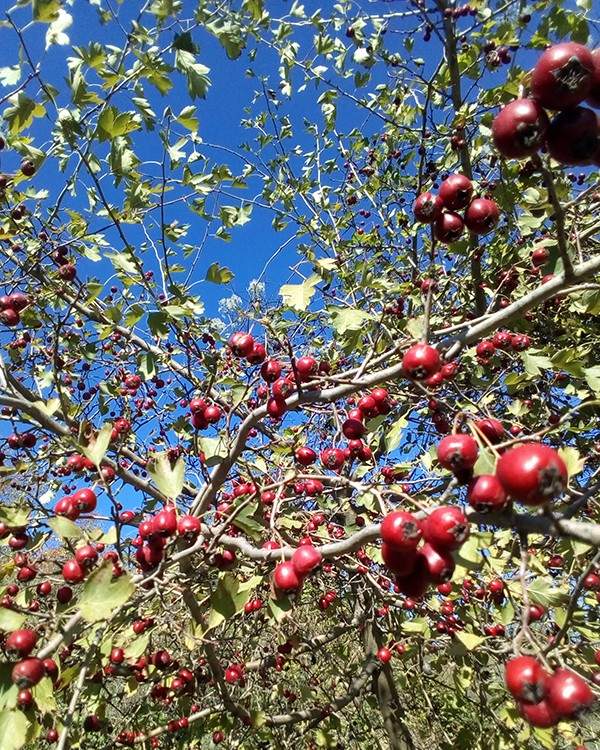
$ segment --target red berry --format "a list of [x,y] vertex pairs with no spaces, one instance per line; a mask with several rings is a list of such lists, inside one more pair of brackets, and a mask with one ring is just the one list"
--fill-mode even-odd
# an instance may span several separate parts
[[85,579],[85,570],[76,559],[72,559],[63,564],[62,573],[64,580],[68,583],[79,583]]
[[594,72],[594,62],[591,52],[583,45],[573,42],[566,42],[554,45],[545,50],[536,63],[531,78],[531,90],[534,98],[545,108],[556,110],[561,110],[575,106],[585,99],[591,89]]
[[419,343],[410,347],[403,356],[402,364],[405,374],[410,378],[417,380],[422,380],[432,375],[440,370],[442,363],[440,355],[436,348],[427,344]]
[[322,560],[322,556],[319,550],[310,544],[305,545],[303,544],[294,551],[291,560],[292,565],[296,573],[299,577],[303,577],[307,575],[320,565]]
[[278,564],[275,568],[273,578],[275,588],[282,592],[290,592],[297,591],[300,587],[301,581],[291,561],[286,561]]
[[569,718],[575,718],[578,714],[591,706],[595,700],[593,692],[585,680],[573,672],[567,669],[559,669],[548,679],[547,696],[547,701],[550,706],[560,717]]
[[451,244],[457,241],[462,236],[464,229],[464,221],[460,215],[451,211],[446,211],[436,218],[434,226],[434,233],[437,240],[444,244]]
[[378,660],[385,664],[389,663],[392,657],[392,653],[389,648],[385,647],[380,647],[378,650],[376,655]]
[[389,512],[382,522],[380,532],[382,538],[385,543],[397,549],[414,550],[417,546],[422,536],[422,528],[421,523],[413,514],[400,510]]
[[413,205],[413,210],[416,221],[421,223],[430,224],[435,220],[442,209],[443,205],[440,197],[435,195],[430,192],[425,192],[418,196]]
[[318,363],[314,357],[310,356],[303,356],[297,360],[295,364],[300,381],[308,381],[317,374],[319,367]]
[[539,703],[546,695],[548,675],[541,664],[533,656],[518,656],[507,661],[505,667],[505,685],[514,698],[525,703]]
[[556,725],[560,718],[552,708],[547,700],[542,700],[536,704],[526,703],[518,703],[519,711],[525,720],[533,726],[540,728],[549,728]]
[[598,136],[599,132],[598,117],[592,110],[582,107],[576,107],[559,113],[552,121],[547,134],[547,145],[550,155],[557,161],[565,165],[590,165],[598,151]]
[[469,522],[462,510],[456,506],[440,506],[432,511],[423,522],[423,536],[426,542],[438,549],[445,550],[457,549],[469,537]]
[[454,472],[462,472],[473,468],[477,460],[478,454],[478,446],[476,441],[470,435],[458,433],[444,437],[437,446],[437,455],[439,463],[444,467]]
[[29,658],[18,662],[13,668],[12,673],[12,681],[20,688],[27,688],[32,686],[38,684],[45,675],[45,670],[42,660],[37,658]]
[[25,657],[29,655],[37,643],[38,635],[34,630],[28,629],[21,629],[12,632],[5,640],[4,647],[7,652],[20,657]]
[[465,223],[470,232],[477,234],[484,234],[492,230],[496,225],[499,219],[500,214],[498,206],[494,200],[483,198],[477,198],[470,203],[465,213]]
[[455,173],[451,175],[442,182],[439,189],[439,196],[445,208],[455,211],[466,207],[470,202],[473,190],[473,186],[471,180],[464,175]]
[[447,548],[435,547],[430,543],[426,543],[417,551],[417,555],[422,557],[426,563],[429,579],[434,583],[442,583],[450,580],[453,574],[455,567],[454,561],[450,553]]
[[509,450],[502,455],[498,461],[496,471],[496,475],[509,496],[527,505],[539,505],[552,499],[563,492],[568,480],[567,468],[563,460],[555,450],[540,443],[531,443],[518,446]]
[[382,559],[386,566],[398,576],[403,577],[410,575],[415,567],[417,556],[416,547],[397,547],[391,544],[384,542],[381,549]]
[[481,513],[498,511],[502,510],[506,507],[508,500],[506,493],[501,483],[495,475],[481,475],[474,478],[469,486],[468,493],[468,500],[470,505],[476,510]]
[[548,118],[543,108],[535,100],[523,98],[515,100],[503,107],[492,123],[492,133],[495,146],[502,155],[508,158],[521,158],[533,155],[542,147],[549,124]]

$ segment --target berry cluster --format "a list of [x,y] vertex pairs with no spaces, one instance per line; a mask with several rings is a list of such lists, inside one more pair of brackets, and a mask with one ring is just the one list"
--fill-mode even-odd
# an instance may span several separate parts
[[529,656],[518,656],[508,661],[505,666],[505,679],[506,687],[516,700],[521,714],[525,720],[535,727],[544,728],[552,727],[562,720],[575,719],[594,704],[594,695],[585,680],[570,670],[562,668],[558,669],[552,674],[548,673],[536,658]]
[[451,553],[459,548],[469,535],[468,521],[461,509],[455,506],[442,506],[435,509],[422,522],[414,514],[401,510],[392,511],[384,518],[381,525],[382,551],[383,561],[396,577],[396,585],[399,591],[409,597],[418,598],[422,596],[430,584],[440,584],[450,580],[456,567]]
[[[498,206],[495,201],[487,197],[477,197],[473,199],[473,184],[467,176],[456,172],[448,176],[441,184],[437,196],[429,191],[419,195],[412,206],[416,221],[426,224],[433,224],[435,239],[445,244],[450,244],[460,239],[466,226],[472,233],[478,235],[487,233],[495,227],[499,219],[500,214]],[[466,209],[463,217],[457,211],[462,209]]]
[[[518,99],[504,106],[493,121],[492,134],[497,149],[505,157],[519,159],[535,155],[544,145],[555,160],[564,165],[600,165],[600,130],[597,114],[590,109],[579,105],[585,100],[594,108],[600,108],[600,50],[591,51],[584,46],[574,42],[566,42],[551,46],[541,55],[532,72],[530,83],[530,97]],[[558,111],[550,122],[546,110]]]

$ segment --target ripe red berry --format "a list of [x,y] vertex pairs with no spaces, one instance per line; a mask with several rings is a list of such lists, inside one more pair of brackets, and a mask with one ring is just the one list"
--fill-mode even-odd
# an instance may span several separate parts
[[494,200],[483,198],[475,198],[469,205],[465,213],[465,223],[470,232],[477,234],[484,234],[492,230],[496,225],[499,219],[500,214],[498,206]]
[[414,550],[417,546],[422,536],[422,528],[421,523],[413,514],[400,510],[389,512],[382,522],[380,532],[382,538],[385,543],[397,549]]
[[91,513],[95,510],[97,502],[96,495],[92,489],[88,488],[84,488],[77,491],[72,497],[72,501],[79,512],[86,513]]
[[300,587],[301,581],[291,561],[286,561],[278,564],[275,568],[273,578],[274,585],[276,589],[282,592],[290,592],[297,591]]
[[463,472],[466,470],[472,469],[476,462],[479,453],[477,442],[469,435],[461,433],[456,433],[444,437],[437,446],[437,455],[439,463],[445,468],[455,472]]
[[298,375],[301,381],[308,381],[318,373],[319,366],[317,360],[311,356],[303,356],[297,360],[295,364]]
[[521,702],[517,704],[522,717],[531,725],[540,728],[549,728],[556,725],[560,718],[552,708],[546,699],[534,704]]
[[410,347],[403,356],[402,364],[405,374],[410,378],[417,380],[422,380],[432,375],[440,370],[442,363],[440,355],[436,348],[427,344],[419,343]]
[[568,480],[567,468],[563,460],[555,450],[540,443],[530,443],[515,447],[502,454],[497,464],[496,475],[509,496],[527,505],[539,505],[554,498],[563,492]]
[[468,499],[469,503],[476,511],[484,513],[498,511],[502,510],[507,506],[508,500],[506,493],[501,483],[495,475],[481,475],[474,478],[469,486],[468,493]]
[[241,332],[235,332],[229,339],[228,344],[233,354],[239,357],[246,357],[252,352],[254,345],[254,340],[252,335]]
[[280,377],[282,370],[282,365],[277,359],[270,359],[263,363],[260,370],[261,376],[266,382],[271,383],[275,382]]
[[546,247],[542,246],[537,246],[532,252],[531,257],[532,265],[537,268],[545,264],[548,260],[550,256],[550,252]]
[[586,681],[578,675],[567,669],[558,669],[549,677],[547,689],[547,701],[550,706],[560,717],[569,718],[574,718],[580,713],[591,706],[595,700],[593,692]]
[[297,575],[302,578],[307,575],[322,563],[322,556],[320,551],[311,544],[303,544],[295,550],[292,556],[291,561],[293,567]]
[[349,440],[356,440],[362,437],[366,430],[364,424],[359,420],[347,418],[342,425],[342,431],[345,437]]
[[440,506],[432,511],[423,522],[423,538],[436,549],[445,550],[457,549],[469,537],[469,522],[462,510],[456,506]]
[[64,580],[68,583],[79,583],[85,579],[85,570],[75,558],[67,561],[63,566],[62,573]]
[[505,665],[505,685],[514,698],[525,703],[538,703],[546,696],[548,675],[538,660],[530,656],[518,656],[507,661]]
[[463,174],[456,173],[448,176],[441,184],[439,190],[439,196],[445,208],[455,211],[465,208],[469,203],[472,197],[473,187],[471,180]]
[[38,635],[34,630],[28,629],[21,629],[12,632],[6,639],[4,646],[5,650],[9,653],[21,657],[25,657],[29,655],[37,643]]
[[42,660],[37,658],[29,658],[18,662],[13,668],[12,673],[12,681],[20,688],[28,688],[39,683],[45,674],[44,666]]
[[504,439],[505,433],[504,427],[500,421],[494,418],[484,418],[475,422],[474,425],[487,439],[490,443],[495,444],[500,442]]
[[392,653],[389,648],[385,647],[380,647],[378,650],[376,655],[378,660],[384,664],[389,663],[392,657]]
[[503,107],[492,123],[492,135],[496,147],[501,154],[508,158],[521,158],[533,155],[542,147],[549,124],[548,116],[540,104],[534,100],[525,98],[516,100]]
[[177,518],[175,510],[172,508],[165,508],[157,513],[152,520],[152,527],[154,533],[164,537],[168,537],[174,535],[177,530]]
[[325,467],[334,470],[341,468],[345,461],[346,457],[343,450],[336,448],[328,448],[321,452],[321,461]]
[[553,119],[547,133],[547,145],[550,155],[557,161],[565,165],[579,165],[583,166],[591,164],[598,151],[598,141],[599,127],[597,114],[589,109],[582,107],[576,107],[560,113]]
[[455,568],[455,564],[448,547],[444,548],[439,546],[435,547],[431,544],[427,542],[417,551],[417,555],[423,558],[426,564],[429,580],[436,584],[445,582],[450,580],[453,574]]
[[382,559],[386,566],[398,576],[403,577],[410,575],[414,569],[417,559],[417,554],[416,547],[398,547],[384,542],[381,549]]
[[443,205],[440,197],[429,192],[425,192],[418,196],[413,205],[413,210],[416,221],[427,224],[432,223],[437,217],[442,209]]
[[566,42],[551,46],[542,53],[533,70],[531,78],[531,90],[534,98],[545,108],[556,110],[561,110],[575,106],[585,99],[591,89],[594,71],[594,62],[591,52],[583,45],[573,42]]
[[317,455],[315,451],[307,446],[302,446],[297,448],[294,454],[297,462],[304,466],[308,466],[314,463],[317,459]]
[[444,244],[451,244],[457,241],[462,236],[464,229],[464,221],[460,215],[451,211],[446,211],[437,217],[434,226],[434,233],[437,240]]

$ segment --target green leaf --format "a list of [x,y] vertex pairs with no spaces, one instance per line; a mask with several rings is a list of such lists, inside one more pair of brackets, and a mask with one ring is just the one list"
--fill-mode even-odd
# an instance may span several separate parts
[[127,659],[136,659],[146,652],[150,639],[150,633],[148,632],[139,636],[129,643],[125,648],[125,654]]
[[20,628],[26,620],[26,616],[18,612],[4,608],[0,608],[0,630],[11,632]]
[[548,356],[529,352],[522,352],[521,355],[526,372],[532,375],[539,375],[544,371],[553,369],[553,365],[552,361]]
[[5,87],[10,86],[15,86],[19,81],[21,77],[21,68],[19,65],[15,65],[11,67],[0,67],[0,84]]
[[396,450],[400,445],[402,438],[402,434],[404,429],[408,423],[406,415],[402,415],[395,421],[385,436],[386,451],[390,453]]
[[169,328],[167,324],[168,316],[163,312],[152,312],[148,314],[148,325],[152,334],[160,338],[165,338],[169,333]]
[[46,112],[45,107],[31,99],[22,92],[10,98],[10,105],[3,111],[3,117],[8,124],[10,132],[14,135],[20,133],[31,125],[34,118],[39,118],[44,116]]
[[569,478],[578,474],[582,471],[585,465],[585,458],[581,457],[577,448],[570,446],[560,447],[558,453],[566,464]]
[[148,466],[148,471],[157,487],[166,498],[175,499],[180,495],[184,485],[185,467],[185,463],[182,456],[177,459],[174,466],[172,466],[167,451],[156,456]]
[[187,129],[195,133],[198,129],[199,121],[195,114],[197,110],[195,106],[191,105],[182,110],[177,117],[177,121]]
[[199,97],[204,99],[210,85],[210,81],[208,77],[210,69],[196,61],[194,54],[184,49],[177,49],[175,55],[175,64],[177,69],[184,73],[187,79],[188,89],[190,96],[194,99]]
[[119,112],[114,106],[109,106],[104,109],[98,120],[98,136],[100,141],[112,141],[118,137],[123,136],[140,128],[139,118],[136,112]]
[[469,652],[474,650],[485,641],[484,637],[471,633],[459,630],[455,633],[455,637]]
[[314,274],[301,284],[288,284],[281,286],[279,292],[283,299],[284,304],[298,311],[303,311],[307,309],[316,291],[315,287],[321,279],[318,275]]
[[50,713],[56,711],[56,704],[54,688],[51,679],[45,676],[39,683],[32,688],[34,700],[37,707],[42,713]]
[[241,582],[231,573],[225,573],[219,580],[216,590],[212,594],[210,599],[211,609],[207,625],[207,631],[216,627],[242,610],[244,606],[251,596],[253,590],[262,580],[262,576],[254,576],[246,582]]
[[32,4],[33,16],[33,20],[46,23],[49,23],[55,20],[61,7],[61,0],[33,0]]
[[539,577],[530,582],[527,588],[529,596],[532,601],[545,607],[549,607],[558,605],[564,602],[567,596],[567,592],[563,589],[556,588],[552,579],[548,577]]
[[81,446],[81,449],[85,456],[97,466],[99,466],[107,451],[111,438],[113,428],[111,423],[105,423],[95,439],[86,446]]
[[495,474],[495,469],[497,457],[493,451],[489,449],[482,449],[480,452],[476,462],[473,468],[474,474],[477,476],[485,474]]
[[600,366],[596,366],[585,369],[584,372],[586,381],[593,392],[600,395]]
[[363,328],[365,321],[372,319],[371,315],[361,310],[349,308],[340,308],[335,307],[327,309],[332,317],[333,326],[338,334],[343,334],[349,331],[358,331]]
[[203,454],[207,465],[210,466],[214,465],[227,455],[228,451],[226,441],[222,438],[201,437],[198,440],[199,447]]
[[82,530],[72,521],[62,516],[56,516],[56,517],[48,519],[47,524],[58,536],[64,539],[67,538],[82,538],[84,535]]
[[0,746],[1,750],[18,750],[24,745],[27,740],[27,733],[30,722],[22,711],[5,711],[0,711]]
[[7,526],[12,527],[27,526],[30,515],[30,510],[26,508],[18,506],[4,506],[0,505],[0,521],[4,522]]
[[113,573],[112,564],[104,564],[93,572],[85,582],[79,602],[79,608],[83,618],[90,623],[109,619],[114,610],[123,605],[134,593],[135,587],[128,574],[124,574],[113,580]]
[[229,268],[222,266],[217,262],[215,262],[207,269],[206,280],[207,281],[217,284],[225,284],[230,282],[234,277],[234,273]]

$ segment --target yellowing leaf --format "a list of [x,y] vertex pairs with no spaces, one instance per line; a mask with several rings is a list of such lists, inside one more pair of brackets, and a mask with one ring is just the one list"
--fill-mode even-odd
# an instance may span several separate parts
[[177,498],[180,494],[183,488],[185,471],[185,465],[183,457],[178,458],[174,466],[171,466],[171,462],[166,452],[158,455],[154,461],[148,466],[148,470],[154,482],[159,490],[167,497],[171,499]]
[[284,304],[298,311],[303,311],[307,309],[315,293],[315,288],[320,279],[318,275],[314,274],[301,284],[289,284],[283,285],[280,289],[280,295],[282,296]]
[[558,453],[566,464],[569,478],[581,472],[585,465],[585,458],[582,458],[576,448],[571,446],[560,447]]
[[83,538],[83,532],[75,523],[68,519],[60,516],[53,517],[55,518],[50,518],[47,522],[50,527],[60,538]]
[[111,439],[112,429],[112,423],[106,423],[94,439],[86,446],[81,447],[85,456],[97,466],[99,466],[106,453]]
[[27,731],[30,723],[25,715],[22,711],[0,711],[0,746],[1,750],[19,750],[25,743],[27,739]]
[[455,633],[455,637],[467,650],[471,651],[475,649],[485,641],[484,637],[475,634],[462,631],[458,631]]

